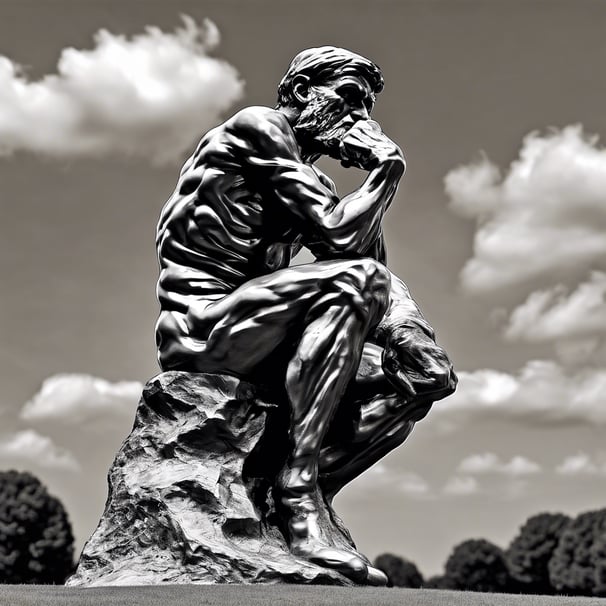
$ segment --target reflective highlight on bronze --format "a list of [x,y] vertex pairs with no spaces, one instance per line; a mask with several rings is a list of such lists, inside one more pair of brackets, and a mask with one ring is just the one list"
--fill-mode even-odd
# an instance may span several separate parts
[[[161,272],[157,288],[161,309],[156,332],[161,369],[224,373],[285,390],[290,408],[290,451],[272,491],[292,553],[341,572],[358,583],[383,584],[386,578],[353,549],[335,546],[326,536],[318,516],[321,500],[329,501],[346,484],[407,438],[416,422],[427,414],[433,402],[455,391],[456,378],[446,353],[435,343],[434,334],[403,283],[387,269],[381,223],[406,169],[402,151],[369,116],[384,83],[379,68],[368,60],[343,49],[325,47],[304,51],[293,61],[280,86],[278,107],[247,107],[205,135],[182,170],[174,193],[165,205],[158,225],[157,244]],[[333,182],[312,164],[324,153],[369,173],[357,190],[340,200]],[[318,259],[313,263],[289,268],[290,260],[303,245]]]

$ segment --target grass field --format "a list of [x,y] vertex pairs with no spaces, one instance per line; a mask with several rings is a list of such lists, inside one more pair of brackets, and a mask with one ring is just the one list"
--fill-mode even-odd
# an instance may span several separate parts
[[309,606],[325,605],[338,606],[516,606],[606,606],[606,599],[598,598],[535,596],[407,589],[393,588],[337,588],[325,586],[277,585],[186,585],[131,587],[113,587],[84,589],[51,586],[0,585],[0,605],[5,606],[292,606],[296,605]]

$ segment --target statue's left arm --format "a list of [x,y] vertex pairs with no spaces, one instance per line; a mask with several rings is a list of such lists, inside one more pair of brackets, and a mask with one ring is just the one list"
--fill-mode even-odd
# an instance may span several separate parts
[[[405,283],[390,271],[391,277],[390,301],[388,309],[375,331],[373,340],[384,348],[382,365],[385,373],[392,384],[406,397],[427,396],[433,401],[441,399],[452,393],[456,387],[457,379],[450,361],[445,351],[436,343],[433,329],[424,317]],[[367,254],[386,265],[386,257],[384,237],[381,233]]]

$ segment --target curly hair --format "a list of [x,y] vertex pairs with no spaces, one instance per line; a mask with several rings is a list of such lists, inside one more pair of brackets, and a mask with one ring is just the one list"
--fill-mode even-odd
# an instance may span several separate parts
[[309,77],[311,84],[318,84],[327,82],[335,78],[348,74],[364,78],[369,84],[373,92],[379,94],[383,88],[384,82],[381,70],[375,63],[357,54],[345,49],[329,46],[324,46],[315,48],[306,49],[295,56],[278,87],[278,105],[282,106],[292,104],[292,81],[298,75],[304,75]]

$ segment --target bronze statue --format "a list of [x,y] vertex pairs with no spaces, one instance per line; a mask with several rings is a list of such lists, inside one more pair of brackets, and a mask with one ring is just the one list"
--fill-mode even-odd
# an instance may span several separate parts
[[[325,540],[317,518],[321,499],[330,500],[339,489],[405,440],[415,424],[427,414],[433,402],[453,393],[457,381],[451,364],[403,282],[387,269],[381,222],[392,201],[406,166],[401,149],[369,118],[384,79],[374,62],[346,50],[327,46],[305,50],[295,57],[279,86],[277,107],[247,107],[205,135],[182,169],[176,189],[162,211],[156,238],[161,269],[157,292],[162,307],[156,330],[160,365],[163,370],[228,374],[254,383],[284,387],[290,409],[289,451],[272,489],[291,553],[363,583],[382,584],[385,577],[353,549],[337,547]],[[313,164],[323,154],[369,173],[359,189],[340,200],[332,181]],[[292,256],[304,245],[317,258],[315,263],[289,267]]]

